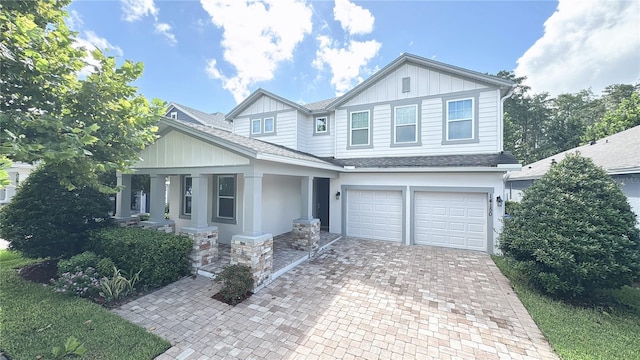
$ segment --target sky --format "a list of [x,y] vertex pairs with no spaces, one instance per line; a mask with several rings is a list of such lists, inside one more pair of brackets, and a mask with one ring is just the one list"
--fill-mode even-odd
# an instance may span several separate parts
[[[635,84],[640,81],[640,1],[605,0],[473,1],[399,1],[211,0],[188,0],[176,1],[154,0],[76,0],[68,6],[67,25],[79,34],[76,46],[102,49],[122,62],[126,59],[144,62],[144,75],[133,84],[146,96],[185,105],[207,112],[229,112],[254,91],[261,88],[300,104],[314,102],[342,95],[405,52],[459,67],[490,74],[505,70],[527,77],[526,83],[534,93],[547,92],[554,96],[590,88],[598,96],[607,85],[618,83]],[[88,67],[81,73],[85,75],[92,69]]]

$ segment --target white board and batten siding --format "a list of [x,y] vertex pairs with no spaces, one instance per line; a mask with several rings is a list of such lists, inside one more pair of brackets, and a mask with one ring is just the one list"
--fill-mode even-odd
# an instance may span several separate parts
[[[317,115],[309,116],[305,118],[304,128],[300,129],[306,134],[306,150],[300,149],[300,150],[322,157],[330,157],[335,155],[335,117],[331,114],[323,115]],[[323,117],[324,115],[328,118],[329,133],[325,135],[314,134],[315,122],[316,117]]]
[[141,160],[133,167],[138,169],[147,168],[166,168],[189,167],[218,166],[231,166],[248,165],[250,162],[248,158],[222,148],[210,143],[196,139],[184,133],[177,131],[171,131],[156,140],[156,142],[146,147],[140,154]]

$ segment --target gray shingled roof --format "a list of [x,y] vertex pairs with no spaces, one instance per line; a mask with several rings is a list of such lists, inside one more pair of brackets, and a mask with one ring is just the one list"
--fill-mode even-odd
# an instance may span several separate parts
[[602,167],[610,174],[617,174],[640,173],[640,125],[636,127],[614,134],[599,140],[592,144],[588,144],[559,153],[533,163],[522,167],[522,171],[514,172],[509,176],[509,180],[527,180],[541,178],[549,169],[553,160],[560,162],[568,153],[580,152],[580,156],[591,158],[595,164]]
[[184,125],[197,130],[209,136],[228,142],[257,154],[260,153],[285,157],[293,159],[308,161],[326,165],[334,165],[325,160],[307,153],[290,149],[286,147],[266,142],[261,140],[240,135],[224,130],[212,127],[204,126],[165,117],[163,120],[170,124],[175,123],[175,124]]
[[357,168],[382,168],[407,167],[495,167],[499,164],[518,164],[517,160],[509,151],[491,154],[448,155],[421,156],[403,157],[383,157],[342,159],[324,158],[328,161],[340,166],[353,166]]
[[211,114],[206,113],[196,109],[180,104],[179,104],[173,102],[169,105],[172,105],[182,111],[196,120],[206,125],[209,125],[220,128],[230,130],[232,129],[232,124],[226,120],[225,114],[218,112]]
[[303,105],[305,108],[313,112],[318,111],[325,111],[327,106],[328,105],[334,101],[338,99],[338,97],[334,97],[334,98],[327,99],[307,104]]

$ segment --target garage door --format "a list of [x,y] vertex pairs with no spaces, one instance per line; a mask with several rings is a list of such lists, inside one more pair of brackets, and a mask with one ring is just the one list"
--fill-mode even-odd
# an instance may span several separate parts
[[416,192],[414,205],[414,244],[431,245],[486,251],[487,245],[487,194],[477,193]]
[[360,237],[383,240],[398,241],[402,241],[402,193],[398,191],[348,190],[347,195],[346,223],[348,236]]

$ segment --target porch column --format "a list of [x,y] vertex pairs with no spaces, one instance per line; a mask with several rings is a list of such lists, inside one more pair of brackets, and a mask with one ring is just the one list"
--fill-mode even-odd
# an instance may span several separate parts
[[263,174],[249,174],[244,176],[244,230],[243,235],[257,236],[262,234],[262,184]]
[[149,221],[158,222],[162,222],[166,219],[164,218],[165,204],[165,175],[150,175],[150,197],[151,195],[150,204],[150,216]]
[[300,219],[309,220],[313,218],[313,177],[301,177],[301,215]]
[[208,202],[209,196],[209,176],[200,174],[192,174],[192,198],[191,221],[190,227],[197,228],[203,228],[208,227],[208,222],[209,216],[208,212],[209,206]]
[[243,234],[238,234],[233,236],[231,242],[231,264],[236,264],[245,265],[251,268],[254,280],[254,291],[256,291],[271,281],[271,276],[273,268],[273,236],[262,232],[262,181],[263,175],[256,173],[244,174],[244,195],[243,197],[244,205]]
[[127,174],[117,173],[117,186],[122,187],[122,189],[117,193],[116,198],[116,211],[115,218],[131,218],[131,174]]
[[292,247],[295,249],[306,251],[312,256],[316,253],[319,246],[320,234],[320,219],[313,219],[313,177],[303,177],[301,180],[301,218],[293,221],[292,236]]
[[199,269],[208,265],[218,259],[218,226],[208,226],[209,214],[209,196],[210,186],[209,182],[210,176],[201,174],[192,174],[192,190],[191,221],[190,226],[181,228],[180,234],[188,236],[193,240],[194,244],[190,256],[193,272],[197,273]]

